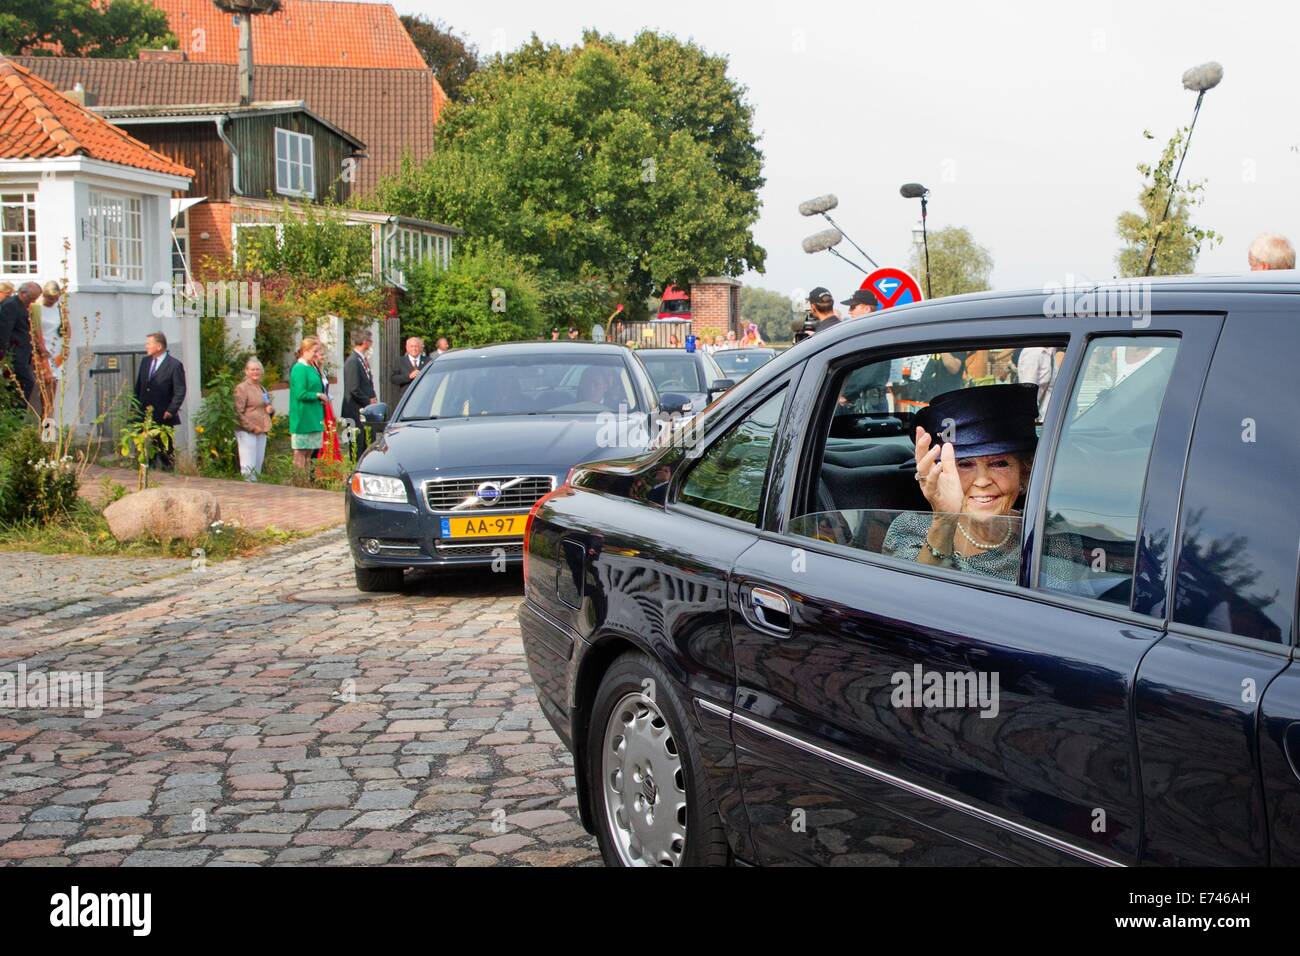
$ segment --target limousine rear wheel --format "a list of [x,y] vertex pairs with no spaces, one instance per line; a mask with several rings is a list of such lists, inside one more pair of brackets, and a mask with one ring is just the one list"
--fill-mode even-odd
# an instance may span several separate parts
[[596,696],[587,744],[589,781],[598,819],[597,836],[606,863],[617,867],[726,865],[729,849],[715,803],[702,781],[703,774],[697,748],[686,731],[683,710],[663,669],[647,655],[633,653],[617,660],[603,678]]

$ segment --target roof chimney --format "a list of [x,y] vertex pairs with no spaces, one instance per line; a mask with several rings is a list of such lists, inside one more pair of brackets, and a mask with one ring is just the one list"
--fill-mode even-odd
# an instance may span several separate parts
[[186,53],[182,50],[175,50],[164,47],[160,49],[140,49],[138,59],[142,62],[184,62],[188,59]]
[[246,106],[252,104],[254,92],[251,14],[246,13],[238,15],[239,25],[238,54],[238,85],[240,105]]

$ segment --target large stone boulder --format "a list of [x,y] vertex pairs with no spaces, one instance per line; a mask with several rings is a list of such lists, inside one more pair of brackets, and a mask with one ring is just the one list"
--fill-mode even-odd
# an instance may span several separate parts
[[163,541],[180,540],[191,542],[203,535],[220,516],[220,505],[215,495],[206,491],[177,488],[149,488],[126,496],[108,506],[103,513],[111,531],[116,539],[123,542],[143,539]]

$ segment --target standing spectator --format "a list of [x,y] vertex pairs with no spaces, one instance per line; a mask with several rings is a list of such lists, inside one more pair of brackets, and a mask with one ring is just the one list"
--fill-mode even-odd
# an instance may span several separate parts
[[551,341],[556,342],[560,341],[560,332],[558,327],[553,327],[551,331]]
[[358,460],[368,446],[362,413],[363,409],[378,402],[369,357],[372,344],[372,333],[368,330],[360,329],[353,332],[351,338],[353,350],[344,364],[344,392],[341,410],[342,418],[350,420],[358,426],[355,431],[356,455]]
[[578,341],[581,336],[580,330],[576,327],[572,326],[568,328],[568,341]]
[[436,353],[435,358],[444,354],[450,350],[450,345],[448,339],[444,337],[439,337],[436,343]]
[[[140,365],[135,385],[135,396],[139,409],[139,421],[150,413],[154,422],[175,428],[181,424],[180,411],[187,392],[185,372],[182,363],[167,352],[167,337],[161,331],[148,334],[145,343],[146,358]],[[158,450],[156,457],[162,469],[169,472],[174,470],[174,447]]]
[[751,322],[747,325],[745,333],[740,344],[740,348],[760,347],[764,347],[765,345],[758,328],[757,324]]
[[843,300],[839,303],[848,307],[848,318],[853,320],[880,310],[879,302],[871,291],[867,289],[857,289],[847,300]]
[[728,330],[722,342],[718,347],[718,350],[731,350],[737,348],[738,344],[736,340],[736,334],[734,330]]
[[36,383],[29,307],[41,295],[41,288],[36,282],[27,282],[20,285],[15,292],[0,302],[0,361],[9,358],[12,375],[25,402],[31,407],[36,396]]
[[261,471],[264,459],[267,437],[271,428],[274,411],[269,394],[262,384],[264,372],[263,366],[255,356],[246,361],[243,380],[235,387],[234,394],[235,407],[238,423],[235,434],[241,471],[247,481],[256,481]]
[[[57,386],[61,379],[61,371],[65,358],[65,338],[59,301],[64,291],[58,281],[50,280],[43,285],[41,297],[29,307],[29,313],[37,348],[38,365],[37,370],[43,389],[42,397],[48,396],[52,407],[55,400]],[[49,414],[54,408],[44,410],[44,414]]]
[[1023,384],[1032,384],[1037,386],[1038,418],[1042,420],[1049,404],[1057,369],[1057,349],[1050,347],[1029,347],[1021,349],[1017,364],[1018,381]]
[[328,399],[318,364],[324,362],[324,347],[316,336],[308,336],[303,339],[298,350],[298,358],[290,373],[290,429],[294,469],[305,472],[315,452],[320,451],[324,430],[324,407]]
[[405,354],[391,374],[390,382],[397,390],[397,399],[399,400],[424,367],[431,359],[424,355],[424,340],[417,336],[410,336],[405,343]]
[[1295,268],[1296,254],[1292,243],[1280,234],[1263,233],[1252,242],[1248,252],[1248,263],[1251,271],[1290,270]]

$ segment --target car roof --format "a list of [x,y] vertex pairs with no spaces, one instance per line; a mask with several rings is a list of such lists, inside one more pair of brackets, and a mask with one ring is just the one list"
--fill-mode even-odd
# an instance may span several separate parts
[[625,346],[611,343],[560,340],[562,341],[533,341],[506,343],[454,349],[444,354],[461,356],[475,354],[486,355],[523,356],[544,351],[548,355],[620,355],[628,351]]
[[1225,309],[1227,301],[1248,296],[1300,294],[1300,271],[1294,270],[1140,278],[1115,278],[1099,281],[1063,276],[1064,281],[1036,289],[984,291],[901,305],[866,317],[842,322],[813,336],[821,345],[829,345],[860,334],[868,324],[874,329],[895,328],[966,319],[1037,315],[1045,318],[1052,317],[1043,308],[1050,298],[1066,294],[1074,296],[1131,295],[1136,290],[1151,297],[1150,309],[1158,312],[1187,307],[1187,298],[1195,294],[1206,298],[1196,305],[1199,311]]

